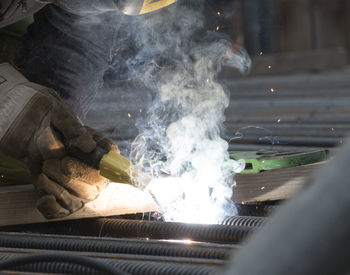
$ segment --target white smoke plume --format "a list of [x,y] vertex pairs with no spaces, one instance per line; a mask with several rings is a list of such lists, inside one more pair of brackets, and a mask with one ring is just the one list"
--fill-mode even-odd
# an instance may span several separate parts
[[[154,93],[154,100],[145,120],[138,123],[140,134],[132,144],[130,158],[139,168],[153,179],[147,188],[158,201],[165,220],[170,221],[201,223],[215,223],[224,216],[235,214],[235,207],[231,200],[234,179],[233,174],[243,169],[244,163],[229,159],[227,142],[220,137],[224,116],[224,110],[229,106],[229,96],[216,79],[223,65],[235,67],[241,71],[246,71],[250,65],[250,60],[244,51],[233,51],[231,42],[225,35],[205,30],[205,23],[202,6],[198,5],[183,5],[179,4],[157,13],[134,21],[129,28],[134,28],[137,55],[128,60],[129,68],[133,77],[141,80],[146,88]],[[141,180],[144,184],[149,181]]]

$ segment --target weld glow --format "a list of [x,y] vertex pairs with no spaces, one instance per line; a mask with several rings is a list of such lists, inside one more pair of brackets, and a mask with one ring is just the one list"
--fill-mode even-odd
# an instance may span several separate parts
[[224,160],[226,153],[223,144],[218,144],[212,141],[211,149],[209,144],[204,151],[192,153],[188,156],[191,160],[190,167],[181,176],[175,177],[171,176],[156,178],[148,185],[147,190],[156,198],[163,216],[166,221],[172,221],[189,223],[212,224],[217,223],[226,216],[235,214],[236,210],[230,199],[232,195],[232,188],[234,184],[233,177],[233,172],[241,171],[245,165],[243,161],[238,162],[228,159]]
[[165,220],[170,222],[172,221],[188,223],[211,224],[216,224],[225,214],[232,211],[224,210],[220,204],[214,203],[211,199],[209,188],[207,184],[202,184],[199,182],[194,182],[191,176],[186,175],[177,178],[173,177],[165,178],[160,178],[153,180],[149,187],[152,193],[156,197],[161,209],[160,210]]

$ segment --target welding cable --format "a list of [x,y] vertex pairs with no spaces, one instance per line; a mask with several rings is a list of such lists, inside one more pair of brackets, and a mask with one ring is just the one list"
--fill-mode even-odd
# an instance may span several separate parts
[[220,223],[223,225],[237,226],[252,227],[260,227],[264,225],[267,220],[267,218],[260,217],[242,216],[227,216],[229,217],[225,217]]
[[85,224],[81,225],[82,228],[87,228],[90,232],[94,232],[100,236],[121,237],[132,237],[156,239],[189,239],[193,241],[221,243],[238,243],[246,239],[248,235],[254,231],[254,228],[250,227],[246,227],[222,225],[214,225],[192,224],[169,222],[141,221],[115,219],[109,218],[98,218],[93,220],[85,220]]
[[69,254],[39,254],[35,255],[29,255],[16,257],[5,260],[0,262],[0,270],[8,270],[20,265],[31,264],[38,262],[60,262],[71,263],[71,264],[87,266],[105,274],[118,275],[127,275],[128,273],[118,270],[111,266],[100,261],[91,258],[85,257]]
[[186,244],[144,240],[126,240],[106,238],[81,237],[77,238],[71,236],[53,235],[45,235],[22,233],[8,233],[0,232],[0,247],[14,248],[38,249],[89,252],[111,253],[118,254],[147,255],[169,257],[182,257],[223,260],[228,259],[232,251],[236,246],[227,246],[208,244],[194,244],[190,245]]

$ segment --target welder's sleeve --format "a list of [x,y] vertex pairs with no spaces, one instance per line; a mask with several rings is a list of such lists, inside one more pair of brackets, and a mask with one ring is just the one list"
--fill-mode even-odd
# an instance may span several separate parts
[[48,218],[56,218],[68,215],[78,210],[88,201],[94,200],[108,183],[106,179],[99,175],[99,171],[84,164],[70,155],[68,148],[76,148],[83,152],[88,153],[93,151],[97,145],[107,150],[118,151],[117,147],[108,139],[95,131],[82,125],[70,109],[53,90],[43,86],[35,84],[29,81],[8,64],[0,64],[0,151],[23,162],[31,172],[32,180],[40,196],[38,203],[38,209]]
[[113,46],[118,34],[120,22],[119,14],[114,13],[108,13],[84,16],[76,15],[68,12],[54,5],[48,5],[34,15],[34,23],[29,27],[25,36],[21,59],[17,66],[25,77],[31,81],[54,89],[71,108],[76,115],[82,120],[84,120],[91,104],[98,93],[102,90],[104,77],[106,72],[110,67],[114,53]]

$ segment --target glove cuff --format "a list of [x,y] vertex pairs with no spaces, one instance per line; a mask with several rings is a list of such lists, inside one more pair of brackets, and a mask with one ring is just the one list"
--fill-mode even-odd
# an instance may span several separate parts
[[28,82],[28,80],[10,65],[6,63],[0,65],[0,142],[4,136],[9,129],[12,124],[20,114],[27,104],[36,93],[36,91],[32,89],[28,89],[27,87],[20,85]]

